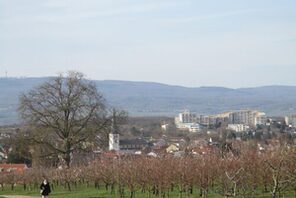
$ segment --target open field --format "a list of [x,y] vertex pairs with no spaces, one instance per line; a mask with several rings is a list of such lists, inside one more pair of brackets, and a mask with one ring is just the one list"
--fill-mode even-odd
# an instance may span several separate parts
[[19,195],[4,195],[4,197],[0,196],[0,198],[34,198],[37,196],[33,196]]
[[[112,193],[110,190],[106,191],[103,187],[96,190],[93,186],[86,187],[85,185],[79,185],[78,187],[69,192],[69,191],[62,187],[55,188],[51,194],[50,198],[115,198],[120,197],[116,191]],[[0,198],[27,198],[40,197],[38,188],[24,191],[22,186],[17,186],[14,191],[11,190],[7,187],[4,191],[0,191]],[[258,191],[253,197],[260,198],[267,198],[271,197],[271,193],[263,193]],[[147,192],[145,193],[138,191],[135,195],[136,198],[140,198],[149,197]],[[176,189],[172,192],[171,190],[169,193],[169,198],[178,198],[179,195]],[[213,192],[209,194],[208,198],[222,198],[224,197]],[[188,195],[192,198],[199,197],[199,193],[197,189],[193,189],[193,194]],[[295,197],[294,193],[286,193],[280,197],[290,198],[294,198]],[[125,197],[130,197],[130,194],[128,190],[125,191]],[[156,198],[160,197],[151,194],[151,198]],[[183,192],[182,197],[184,198],[187,196]],[[244,197],[240,194],[236,197]],[[244,196],[247,197],[251,197],[250,194]],[[24,196],[18,196],[22,194]]]

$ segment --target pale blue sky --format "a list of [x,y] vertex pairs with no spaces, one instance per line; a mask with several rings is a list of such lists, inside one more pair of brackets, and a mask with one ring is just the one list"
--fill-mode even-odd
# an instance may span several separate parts
[[82,72],[92,79],[103,80],[107,79],[141,81],[150,81],[194,87],[199,86],[212,86],[245,87],[280,84],[285,85],[296,85],[296,0],[290,0],[169,0],[63,0],[0,0],[0,76],[4,76],[6,70],[9,76],[48,76],[69,70],[77,70]]

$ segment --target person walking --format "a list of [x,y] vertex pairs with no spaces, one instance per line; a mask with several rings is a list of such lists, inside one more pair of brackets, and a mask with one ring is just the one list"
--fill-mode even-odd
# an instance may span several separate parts
[[40,188],[40,193],[42,198],[48,198],[48,197],[51,192],[50,186],[47,180],[45,178],[44,181],[41,183]]

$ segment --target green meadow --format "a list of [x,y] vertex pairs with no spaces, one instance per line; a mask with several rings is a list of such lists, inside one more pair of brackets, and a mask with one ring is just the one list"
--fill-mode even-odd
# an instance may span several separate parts
[[[70,191],[62,187],[55,187],[50,195],[50,198],[115,198],[119,197],[118,191],[111,192],[110,190],[106,190],[102,187],[97,189],[92,186],[87,187],[84,185],[80,185]],[[30,190],[23,190],[23,186],[16,186],[14,190],[12,191],[9,186],[6,186],[2,192],[0,189],[0,198],[3,198],[3,195],[23,195],[35,197],[40,197],[39,192],[37,188]],[[271,198],[271,193],[265,193],[258,191],[253,196],[255,198]],[[176,190],[166,193],[166,197],[173,198],[180,198],[179,194],[180,193]],[[149,197],[148,192],[137,191],[134,198],[144,198]],[[224,196],[218,194],[213,192],[209,192],[208,198],[223,198]],[[195,198],[199,197],[199,193],[198,189],[194,189],[192,194],[188,194],[190,198]],[[295,198],[296,195],[292,192],[287,192],[289,193],[282,194],[281,197],[288,198]],[[242,193],[238,193],[240,194],[236,197],[244,197],[248,198],[252,195],[248,194],[242,195]],[[130,198],[130,193],[126,188],[125,193],[125,198]],[[150,198],[161,198],[161,196],[157,195],[150,194]],[[186,193],[182,193],[182,198],[187,198]]]

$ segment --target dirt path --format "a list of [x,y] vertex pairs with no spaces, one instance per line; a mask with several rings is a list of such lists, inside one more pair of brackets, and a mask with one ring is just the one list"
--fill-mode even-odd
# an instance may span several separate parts
[[38,198],[36,196],[34,197],[35,196],[30,196],[16,195],[0,195],[6,198]]

